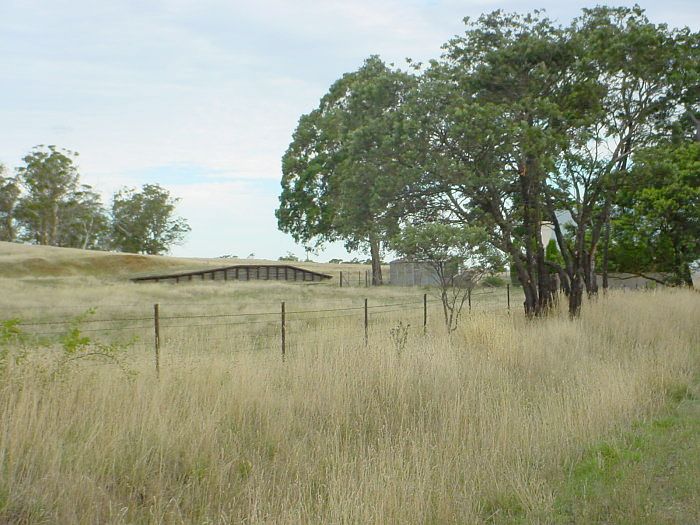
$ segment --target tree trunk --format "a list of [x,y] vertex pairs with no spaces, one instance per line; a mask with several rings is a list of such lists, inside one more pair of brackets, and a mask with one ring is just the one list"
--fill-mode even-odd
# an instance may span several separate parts
[[693,111],[688,111],[688,114],[696,130],[695,139],[696,142],[700,142],[700,120],[697,119]]
[[580,273],[579,271],[573,278],[570,283],[569,306],[569,314],[572,319],[579,316],[582,304],[583,290],[583,285]]
[[595,246],[592,253],[584,250],[581,263],[580,268],[583,271],[582,282],[589,296],[596,295],[598,290],[597,281],[597,276],[595,270]]
[[58,213],[58,204],[54,202],[51,207],[51,220],[49,238],[47,244],[54,246],[57,244],[58,222],[59,222]]
[[[537,249],[537,254],[536,258],[537,262],[537,273],[538,277],[537,281],[538,287],[538,307],[539,313],[543,313],[550,309],[553,303],[553,290],[551,277],[545,261],[545,252],[540,238],[538,238]],[[538,237],[540,237],[540,233],[538,231]]]
[[11,242],[15,241],[15,231],[13,223],[13,218],[11,214],[8,214],[5,218],[4,223],[2,229],[0,233],[0,240]]
[[373,234],[370,238],[370,248],[372,272],[372,285],[375,286],[382,285],[383,283],[380,254],[380,241]]
[[685,260],[681,240],[676,236],[674,236],[673,241],[674,263],[674,281],[678,284],[693,288],[692,276],[689,265]]
[[[603,216],[603,246],[601,266],[602,274],[602,286],[604,291],[607,291],[608,283],[609,247],[611,228],[612,197],[617,191],[619,187],[619,179],[625,173],[629,158],[629,155],[632,150],[632,137],[628,135],[624,142],[622,152],[622,156],[617,165],[617,170],[616,179],[613,179],[607,189],[607,194],[604,207]],[[593,259],[591,263],[594,281],[593,293],[597,293],[597,281],[595,277],[595,258],[596,248],[598,240],[596,238],[591,245],[591,256]]]
[[609,249],[610,237],[611,230],[610,217],[608,213],[605,220],[604,231],[603,245],[602,258],[602,266],[601,270],[602,276],[602,287],[604,292],[608,292],[607,291],[609,285],[608,280]]
[[[92,216],[90,219],[89,225],[86,225],[85,229],[85,233],[82,245],[83,250],[87,249],[88,244],[91,236],[92,234],[92,230],[94,223],[94,219]],[[307,261],[308,259],[308,254],[307,256]]]
[[48,227],[46,217],[42,216],[39,221],[39,245],[48,245]]
[[571,280],[566,272],[562,269],[558,270],[559,274],[559,291],[564,293],[567,298],[571,292]]
[[686,263],[682,263],[678,270],[681,278],[684,285],[692,289],[694,286],[690,269],[690,266]]
[[534,158],[528,156],[520,168],[520,190],[523,202],[523,225],[525,232],[524,246],[525,250],[525,261],[524,268],[518,268],[518,274],[525,293],[525,313],[529,316],[533,315],[537,316],[544,312],[550,305],[549,299],[550,295],[549,291],[548,272],[544,263],[544,251],[541,239],[542,214],[540,208],[539,182],[537,176],[537,169]]
[[538,314],[538,299],[537,286],[522,260],[519,258],[514,257],[514,263],[517,275],[525,296],[524,309],[526,316],[532,317]]

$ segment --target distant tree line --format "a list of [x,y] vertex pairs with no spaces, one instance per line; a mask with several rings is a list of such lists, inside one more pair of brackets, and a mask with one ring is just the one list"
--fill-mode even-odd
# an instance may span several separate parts
[[[381,284],[380,252],[387,247],[406,255],[430,253],[415,241],[440,245],[443,258],[456,256],[473,265],[501,265],[504,258],[524,289],[526,314],[536,316],[549,310],[559,289],[566,294],[571,316],[579,314],[583,294],[596,295],[600,273],[604,289],[609,271],[641,273],[662,272],[664,284],[691,284],[691,266],[700,256],[700,33],[651,23],[640,7],[588,8],[567,26],[557,25],[539,11],[523,15],[495,11],[474,21],[465,18],[465,32],[445,43],[442,56],[425,64],[409,62],[409,71],[402,71],[372,55],[360,69],[339,79],[310,114],[302,116],[283,160],[282,190],[277,215],[279,227],[303,243],[343,240],[348,248],[364,248],[372,258],[374,284]],[[540,229],[548,222],[556,235],[553,248],[544,247]],[[461,245],[449,251],[444,241],[461,238]],[[561,211],[567,211],[572,220],[562,224]],[[470,232],[466,240],[455,229]]]
[[90,186],[81,182],[76,163],[77,152],[50,146],[38,146],[23,158],[23,164],[17,168],[14,177],[8,174],[4,166],[0,165],[0,240],[5,241],[87,249],[113,250],[136,253],[159,254],[166,252],[173,245],[181,242],[190,228],[185,220],[174,215],[177,199],[173,198],[168,191],[157,184],[146,184],[141,189],[123,188],[114,195],[109,210],[103,205],[100,195]]

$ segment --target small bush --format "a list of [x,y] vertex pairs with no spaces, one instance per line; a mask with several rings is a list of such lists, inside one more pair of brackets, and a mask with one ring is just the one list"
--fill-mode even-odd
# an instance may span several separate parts
[[482,281],[482,285],[489,287],[502,287],[507,284],[506,280],[496,275],[490,275],[485,277]]

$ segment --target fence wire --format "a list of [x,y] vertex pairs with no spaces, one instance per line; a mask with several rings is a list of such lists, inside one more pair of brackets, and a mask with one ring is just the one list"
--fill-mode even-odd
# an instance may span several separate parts
[[[282,333],[293,340],[286,344],[297,344],[298,337],[339,330],[337,326],[327,326],[325,320],[354,318],[359,328],[365,323],[368,327],[389,314],[403,313],[414,318],[421,312],[434,314],[433,306],[443,303],[439,298],[428,298],[424,296],[419,300],[345,306],[336,306],[340,301],[328,301],[329,307],[317,307],[285,311],[284,318],[281,309],[265,311],[225,313],[202,313],[163,315],[138,316],[129,316],[106,318],[83,318],[86,314],[47,320],[29,320],[19,322],[16,326],[27,329],[37,328],[42,331],[27,330],[26,335],[40,337],[59,337],[66,334],[62,327],[70,326],[82,333],[116,335],[147,331],[152,331],[147,337],[153,338],[153,342],[128,342],[128,347],[145,348],[154,346],[157,332],[161,344],[173,344],[177,340],[190,338],[201,339],[203,334],[206,341],[216,342],[225,341],[236,344],[235,336],[257,340],[269,339],[272,346]],[[22,305],[19,310],[31,309],[76,310],[83,309],[88,311],[99,309],[105,310],[123,308],[144,308],[154,306],[143,304],[107,304],[103,305],[72,305],[64,308],[45,305],[30,306]],[[240,326],[259,325],[266,333],[238,333],[222,337],[210,337],[201,333],[201,329],[218,327],[235,329]],[[159,303],[162,313],[162,307],[194,306],[201,308],[216,306],[235,306],[235,303],[182,302],[178,303]],[[470,297],[496,295],[496,290],[485,290],[470,293]],[[192,330],[188,335],[180,333],[173,338],[168,334],[169,330]],[[275,334],[269,334],[269,326],[276,326]],[[226,322],[204,322],[208,320],[221,320],[232,319]],[[115,323],[127,323],[126,326],[114,326]],[[130,327],[128,323],[141,323]],[[259,319],[272,316],[276,319]],[[290,326],[299,328],[290,330]],[[108,326],[94,326],[100,324]]]

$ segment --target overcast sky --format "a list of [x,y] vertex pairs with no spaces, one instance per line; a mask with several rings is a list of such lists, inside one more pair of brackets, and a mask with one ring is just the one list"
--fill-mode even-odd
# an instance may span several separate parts
[[[173,255],[211,257],[229,254],[275,258],[290,251],[302,257],[304,250],[277,229],[274,214],[279,193],[280,161],[300,116],[312,110],[334,80],[360,66],[371,53],[402,66],[406,57],[421,60],[439,57],[441,45],[463,29],[462,19],[497,9],[522,12],[544,7],[550,16],[565,24],[590,2],[555,1],[351,0],[220,0],[105,1],[101,0],[0,0],[0,161],[10,169],[19,165],[23,156],[36,144],[52,144],[78,151],[81,180],[102,192],[106,202],[117,187],[159,183],[182,199],[178,211],[193,227],[185,244],[173,249]],[[672,0],[640,3],[653,21],[699,29],[700,11],[697,0]],[[326,248],[317,258],[348,257],[341,245]]]

